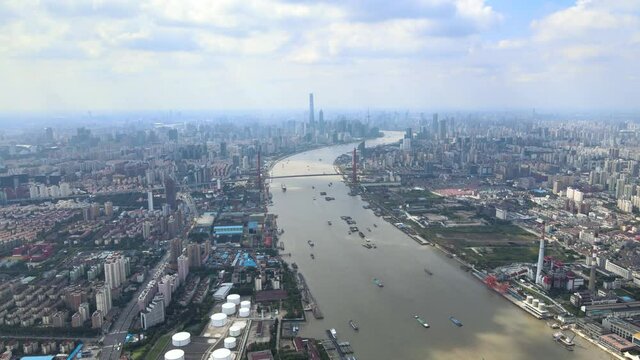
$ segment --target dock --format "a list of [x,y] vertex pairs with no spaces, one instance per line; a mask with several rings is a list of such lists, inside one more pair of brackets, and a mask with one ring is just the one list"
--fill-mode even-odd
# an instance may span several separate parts
[[319,319],[323,319],[324,317],[315,299],[311,293],[304,277],[301,273],[298,273],[299,288],[301,292],[302,300],[307,303],[310,307],[314,318]]

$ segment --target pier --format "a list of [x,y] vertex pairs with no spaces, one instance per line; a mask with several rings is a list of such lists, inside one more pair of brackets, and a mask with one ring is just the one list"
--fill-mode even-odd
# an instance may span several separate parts
[[310,307],[313,315],[316,319],[323,319],[324,317],[315,299],[311,293],[304,277],[301,273],[298,273],[299,286],[301,293],[303,301],[307,303]]

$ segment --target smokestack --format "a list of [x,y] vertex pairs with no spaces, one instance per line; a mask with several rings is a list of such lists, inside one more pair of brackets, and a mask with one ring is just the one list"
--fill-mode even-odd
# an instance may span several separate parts
[[542,270],[544,258],[545,236],[545,222],[543,222],[542,225],[542,229],[539,249],[539,253],[537,266],[535,282],[538,284],[542,284]]

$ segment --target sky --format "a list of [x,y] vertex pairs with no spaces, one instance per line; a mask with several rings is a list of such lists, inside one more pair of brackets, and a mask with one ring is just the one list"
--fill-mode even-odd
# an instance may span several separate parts
[[637,110],[640,91],[640,0],[393,0],[207,0],[0,0],[0,112],[94,111],[107,110],[146,110],[305,109],[310,91],[315,94],[317,108],[363,109],[368,108],[485,110],[518,109]]

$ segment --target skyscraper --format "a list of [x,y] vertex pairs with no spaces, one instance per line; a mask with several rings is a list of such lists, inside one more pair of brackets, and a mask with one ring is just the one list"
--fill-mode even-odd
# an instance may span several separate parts
[[176,186],[176,182],[171,175],[165,175],[165,179],[164,182],[166,201],[168,205],[169,205],[171,210],[176,210],[176,197],[177,193]]
[[170,262],[173,263],[177,263],[178,259],[182,252],[182,243],[180,238],[175,238],[171,240],[170,245]]
[[309,118],[309,124],[312,129],[315,125],[314,110],[314,102],[313,93],[310,93],[309,96],[309,113],[310,111]]
[[189,259],[184,255],[180,255],[177,260],[178,268],[178,277],[181,285],[184,283],[188,275],[189,271]]
[[110,311],[112,304],[111,293],[108,285],[99,286],[96,291],[96,306],[97,310],[101,311],[102,314],[106,316],[106,314]]
[[545,242],[545,224],[543,221],[542,226],[542,235],[540,239],[539,248],[539,253],[537,266],[536,271],[536,277],[534,280],[537,284],[541,284],[542,282],[542,269],[544,260]]
[[121,255],[116,254],[108,257],[105,261],[104,266],[105,278],[105,282],[111,290],[119,287],[126,280],[127,272],[127,264],[128,260]]
[[153,199],[153,195],[152,191],[148,191],[148,207],[148,211],[153,211],[154,205]]
[[190,243],[187,248],[187,253],[189,261],[189,266],[192,267],[200,267],[202,264],[200,251],[200,247],[198,243]]

